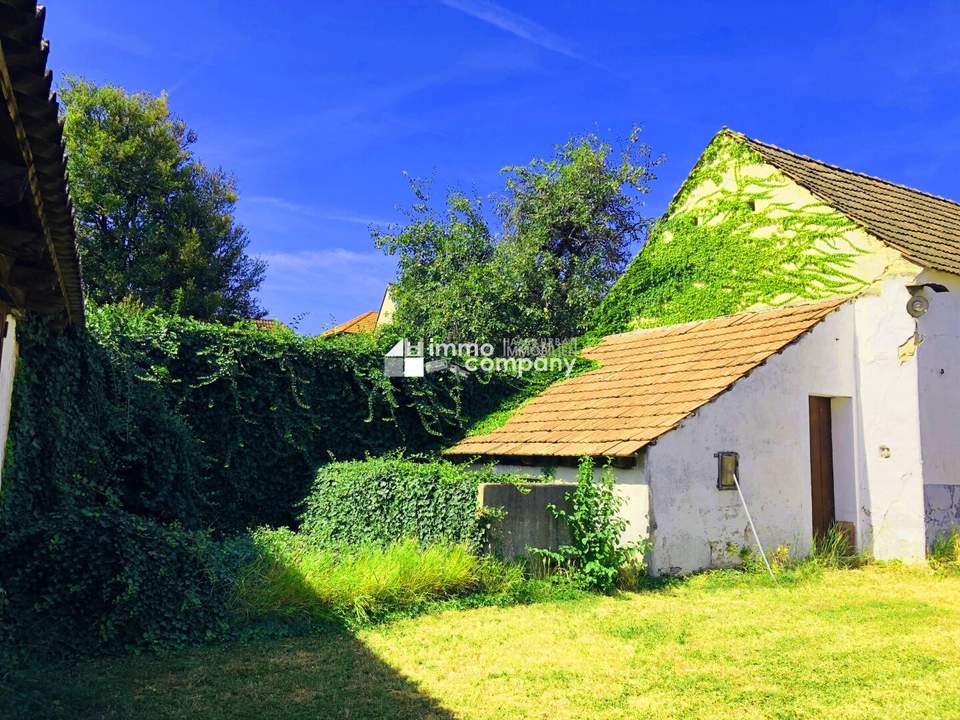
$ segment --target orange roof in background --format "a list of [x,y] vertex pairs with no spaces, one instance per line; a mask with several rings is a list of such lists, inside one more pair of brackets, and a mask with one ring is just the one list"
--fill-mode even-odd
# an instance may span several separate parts
[[278,320],[267,318],[254,318],[251,320],[259,329],[268,330],[287,329],[287,326]]
[[350,333],[373,332],[376,327],[378,315],[378,311],[368,311],[345,322],[337,325],[323,332],[321,336],[327,336],[345,333]]
[[468,437],[447,450],[446,454],[533,457],[540,456],[563,457],[628,457],[676,426],[696,410],[732,386],[738,380],[811,329],[849,298],[804,304],[610,336],[583,353],[585,357],[601,362],[601,367],[552,386],[518,410],[504,426],[487,435]]

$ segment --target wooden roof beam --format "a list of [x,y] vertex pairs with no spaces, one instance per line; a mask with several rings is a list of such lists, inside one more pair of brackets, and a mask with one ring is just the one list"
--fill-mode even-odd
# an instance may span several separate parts
[[38,46],[27,46],[10,43],[11,47],[3,49],[8,67],[12,70],[45,68],[49,55],[49,42],[43,39]]

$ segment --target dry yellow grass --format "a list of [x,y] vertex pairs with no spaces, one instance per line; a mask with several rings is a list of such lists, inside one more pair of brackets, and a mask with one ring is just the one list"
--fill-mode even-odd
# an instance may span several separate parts
[[750,719],[754,718],[929,719],[960,718],[960,578],[918,569],[872,566],[857,570],[829,570],[796,583],[772,588],[762,576],[720,572],[690,579],[663,591],[528,606],[443,612],[369,628],[355,635],[340,631],[317,637],[196,649],[168,657],[88,662],[69,670],[17,678],[18,708],[30,717],[178,718],[298,718],[482,720],[514,718],[645,718]]

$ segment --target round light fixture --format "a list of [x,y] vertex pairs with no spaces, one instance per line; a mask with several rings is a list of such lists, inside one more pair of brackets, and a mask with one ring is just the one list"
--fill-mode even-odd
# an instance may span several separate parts
[[915,318],[918,318],[925,314],[929,307],[929,301],[922,294],[915,294],[908,301],[906,308],[909,315]]

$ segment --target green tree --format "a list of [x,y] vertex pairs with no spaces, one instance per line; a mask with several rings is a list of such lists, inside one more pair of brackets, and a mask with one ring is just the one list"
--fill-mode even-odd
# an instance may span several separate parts
[[459,193],[450,193],[443,212],[432,209],[426,184],[412,179],[411,184],[416,200],[410,212],[411,222],[396,232],[373,231],[375,242],[388,253],[398,255],[398,281],[391,290],[397,306],[393,324],[398,332],[438,338],[489,338],[498,336],[502,328],[495,312],[498,278],[491,272],[496,246],[480,204]]
[[66,112],[64,130],[68,150],[71,193],[77,215],[78,237],[88,298],[98,303],[113,303],[129,298],[200,319],[224,319],[263,316],[254,294],[264,278],[265,263],[247,254],[249,239],[245,229],[232,216],[237,197],[234,179],[219,169],[212,171],[195,158],[192,147],[198,138],[185,122],[171,114],[165,95],[127,94],[122,88],[71,78],[60,92]]
[[449,195],[443,212],[433,209],[423,183],[412,183],[416,198],[407,224],[388,232],[374,231],[376,245],[399,258],[397,280],[393,292],[397,307],[393,323],[398,334],[468,341],[493,341],[507,337],[572,337],[584,333],[589,315],[622,272],[632,249],[645,240],[649,222],[641,215],[642,201],[660,159],[651,157],[650,149],[639,141],[639,131],[634,129],[619,151],[594,135],[576,138],[557,148],[551,159],[535,159],[526,165],[506,167],[505,193],[497,200],[494,218],[485,216],[481,203],[456,192]]

